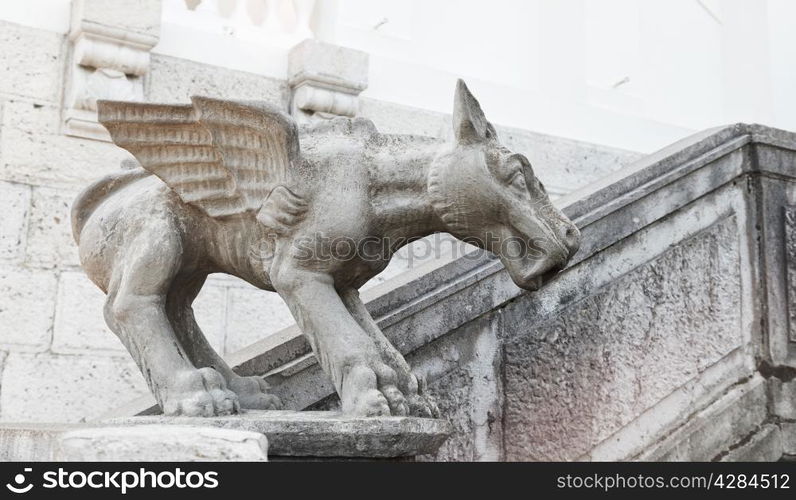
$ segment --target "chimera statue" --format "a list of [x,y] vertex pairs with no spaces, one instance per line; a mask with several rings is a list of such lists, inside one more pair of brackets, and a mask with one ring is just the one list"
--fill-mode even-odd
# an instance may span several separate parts
[[[195,320],[191,305],[209,273],[229,273],[265,290],[276,291],[284,299],[326,373],[332,378],[345,413],[368,416],[391,415],[437,416],[438,411],[401,354],[386,339],[359,298],[358,288],[385,268],[393,252],[406,243],[434,232],[448,232],[499,255],[516,285],[535,291],[545,276],[562,269],[578,248],[579,231],[551,202],[526,158],[504,148],[466,84],[459,80],[455,94],[452,142],[421,137],[379,134],[369,119],[336,119],[300,131],[289,115],[262,103],[229,101],[196,97],[189,106],[100,101],[99,117],[117,145],[132,153],[138,164],[99,180],[81,193],[73,205],[72,223],[83,267],[91,280],[107,294],[104,318],[136,361],[165,415],[213,416],[234,413],[240,408],[275,409],[281,405],[260,378],[237,376],[208,343]],[[357,254],[342,259],[327,251],[339,240],[370,243],[385,250],[376,258]]]

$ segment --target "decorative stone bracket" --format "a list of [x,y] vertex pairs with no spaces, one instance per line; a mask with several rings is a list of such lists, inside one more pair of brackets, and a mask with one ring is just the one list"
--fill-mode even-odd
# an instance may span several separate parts
[[[64,134],[97,140],[110,141],[110,136],[103,126],[97,122],[97,99],[132,100],[144,100],[144,77],[149,68],[151,50],[158,42],[160,2],[151,0],[139,2],[140,13],[130,8],[110,10],[109,5],[93,0],[76,1],[73,6],[71,31],[69,35],[70,53],[64,107]],[[114,18],[123,14],[126,18]]]
[[307,39],[291,49],[288,58],[288,82],[292,90],[290,112],[301,124],[321,119],[328,119],[337,116],[354,117],[358,110],[359,94],[367,88],[368,64],[368,57],[367,53],[326,43],[313,39]]

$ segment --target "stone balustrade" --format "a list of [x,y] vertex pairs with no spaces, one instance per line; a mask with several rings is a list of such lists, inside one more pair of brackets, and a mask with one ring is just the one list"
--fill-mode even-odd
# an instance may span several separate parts
[[274,44],[291,46],[307,38],[314,38],[312,23],[316,0],[292,0],[288,1],[272,0],[163,0],[163,22],[186,26],[217,34],[223,34],[244,39],[248,42],[258,44]]

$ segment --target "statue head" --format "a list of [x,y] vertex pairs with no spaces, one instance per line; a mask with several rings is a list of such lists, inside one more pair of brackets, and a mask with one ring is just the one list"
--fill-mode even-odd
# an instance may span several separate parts
[[449,232],[458,238],[487,250],[499,256],[514,282],[524,289],[535,290],[540,287],[545,277],[562,269],[579,248],[580,233],[575,225],[551,203],[543,185],[535,175],[527,158],[504,147],[499,141],[494,127],[487,120],[478,102],[460,79],[456,87],[453,117],[454,138],[449,148],[436,157],[428,178],[428,187],[434,208]]

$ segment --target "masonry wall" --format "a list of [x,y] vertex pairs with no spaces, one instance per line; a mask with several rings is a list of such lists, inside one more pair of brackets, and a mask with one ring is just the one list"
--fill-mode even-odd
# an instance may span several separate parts
[[[433,381],[429,388],[457,430],[432,460],[485,460],[540,461],[656,459],[712,460],[767,424],[766,384],[756,372],[755,305],[749,251],[751,244],[743,191],[732,184],[651,226],[616,243],[573,268],[539,293],[528,293],[438,339],[411,361]],[[665,446],[665,439],[686,424],[689,428],[678,435],[677,445]],[[764,449],[768,453],[782,453],[781,443]],[[725,404],[734,413],[725,415],[715,408]],[[701,440],[682,437],[690,432],[702,436]],[[728,402],[716,404],[725,395]],[[703,411],[711,417],[697,417]]]
[[506,337],[504,367],[506,401],[503,432],[513,438],[506,441],[505,453],[508,460],[573,460],[583,457],[599,458],[604,449],[632,454],[645,438],[630,426],[646,412],[655,412],[662,427],[675,415],[683,422],[696,410],[707,405],[713,395],[752,375],[753,362],[750,351],[745,363],[733,355],[751,343],[749,332],[743,326],[738,222],[731,216],[650,260],[591,296],[569,307],[561,317],[530,326],[524,317],[522,300],[506,309],[502,325]]
[[[71,202],[81,188],[99,177],[117,169],[127,153],[109,143],[66,136],[61,128],[68,45],[65,35],[0,21],[0,421],[74,421],[95,417],[146,392],[141,375],[114,335],[107,330],[102,319],[103,294],[82,274],[71,232],[69,216]],[[211,277],[196,302],[198,320],[213,346],[226,356],[293,322],[279,296],[255,289],[235,278],[215,275]],[[290,95],[285,81],[154,54],[143,84],[147,101],[185,102],[192,94],[264,100],[287,109]],[[528,155],[540,175],[556,193],[565,192],[616,169],[637,158],[637,154],[515,129],[499,128],[504,143]],[[447,136],[449,116],[369,99],[361,100],[361,114],[372,119],[383,132]],[[401,273],[410,262],[399,258],[376,282]]]
[[[103,294],[82,274],[71,232],[69,214],[72,201],[81,188],[100,176],[116,170],[127,153],[109,143],[64,136],[61,130],[62,101],[67,43],[63,35],[0,22],[0,149],[0,229],[0,361],[0,420],[72,421],[99,415],[109,407],[145,392],[143,379],[115,336],[106,329],[102,317]],[[239,280],[212,277],[197,302],[197,314],[212,344],[222,353],[238,350],[268,329],[282,327],[291,320],[279,297],[256,290]],[[247,74],[214,70],[155,56],[146,85],[148,99],[159,101],[184,101],[193,93],[263,99],[286,107],[287,93],[285,83]]]

